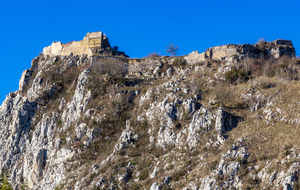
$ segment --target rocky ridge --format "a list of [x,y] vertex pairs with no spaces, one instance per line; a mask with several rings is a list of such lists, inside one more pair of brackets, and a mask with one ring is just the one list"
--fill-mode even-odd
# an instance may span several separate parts
[[[179,57],[162,57],[133,60],[111,55],[97,55],[91,56],[71,54],[67,56],[54,56],[40,55],[32,61],[31,68],[24,71],[20,79],[19,90],[8,95],[0,108],[0,167],[9,171],[11,183],[16,190],[25,185],[31,189],[183,189],[220,189],[229,188],[233,189],[256,188],[289,189],[298,187],[299,153],[299,144],[294,140],[297,136],[299,119],[297,93],[299,89],[298,74],[299,60],[293,57],[286,57],[281,55],[277,58],[259,59],[243,57],[227,58],[220,60],[209,59],[203,60],[189,56]],[[267,73],[259,71],[274,71]]]

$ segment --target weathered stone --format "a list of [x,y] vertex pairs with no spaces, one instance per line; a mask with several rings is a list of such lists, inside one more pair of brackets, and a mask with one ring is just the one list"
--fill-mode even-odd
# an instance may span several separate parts
[[169,77],[173,75],[175,71],[176,70],[172,67],[171,66],[168,70],[167,68],[167,76]]
[[224,142],[226,137],[224,136],[227,131],[231,131],[233,128],[237,126],[237,124],[242,118],[237,117],[231,114],[226,112],[223,108],[219,107],[217,112],[216,117],[215,129],[218,135],[217,137],[220,144]]
[[150,188],[150,190],[161,190],[161,186],[159,185],[157,184],[159,183],[153,183]]
[[211,127],[212,123],[213,119],[214,121],[215,116],[209,112],[209,110],[203,108],[199,110],[194,114],[191,122],[188,129],[188,135],[187,140],[186,140],[189,147],[196,147],[198,142],[201,140],[201,131],[206,130],[204,131],[209,131]]
[[110,48],[110,45],[106,36],[104,36],[102,32],[94,32],[90,33],[87,33],[83,40],[79,41],[75,41],[65,44],[60,43],[62,42],[54,42],[49,46],[44,48],[43,53],[45,55],[53,56],[64,55],[68,56],[72,54],[72,56],[75,55],[79,55],[86,54],[89,56],[99,52],[101,50],[108,48]]
[[113,151],[118,151],[123,149],[127,146],[137,141],[138,139],[138,135],[133,133],[134,132],[130,131],[130,123],[131,122],[127,121],[126,126],[126,128],[122,133],[116,145],[115,146],[115,150]]
[[186,63],[192,64],[205,60],[206,56],[205,57],[205,52],[201,53],[198,52],[198,51],[194,51],[192,52],[185,57],[183,58],[188,62]]
[[277,58],[286,55],[291,57],[295,57],[295,50],[291,41],[289,40],[280,40],[280,39],[270,42],[263,42],[263,41],[258,44],[250,45],[251,44],[237,45],[232,44],[212,47],[208,49],[202,53],[198,53],[198,51],[194,51],[184,58],[191,64],[198,62],[203,61],[207,59],[224,60],[230,58],[230,57],[235,58],[240,58],[242,59],[248,57],[253,58],[257,58],[262,57],[267,58],[272,57]]
[[226,113],[224,109],[223,108],[219,108],[217,112],[216,120],[215,129],[219,135],[224,135],[227,130],[226,129],[225,123]]
[[154,178],[157,174],[159,170],[159,168],[155,166],[154,170],[153,171],[150,175],[150,178]]
[[24,89],[26,85],[28,85],[30,77],[32,73],[32,71],[27,69],[22,73],[21,79],[20,77],[19,87],[19,91],[22,92],[23,92]]
[[[257,140],[261,143],[268,142],[272,136],[256,132],[246,124],[256,117],[269,122],[278,118],[277,122],[298,121],[297,114],[287,113],[287,109],[276,99],[278,94],[268,89],[257,91],[252,79],[239,90],[239,85],[235,86],[237,93],[246,93],[236,97],[246,102],[251,98],[253,105],[249,105],[249,110],[243,109],[243,113],[249,114],[249,120],[234,130],[240,118],[227,112],[223,108],[215,109],[212,96],[206,98],[205,85],[199,85],[197,79],[218,82],[215,77],[222,80],[223,74],[240,62],[228,63],[247,55],[247,51],[254,47],[259,50],[253,56],[272,56],[292,53],[292,42],[278,40],[273,43],[262,42],[252,47],[247,45],[239,46],[230,45],[218,48],[212,48],[212,54],[193,52],[186,61],[191,64],[201,61],[201,56],[218,56],[222,59],[225,54],[225,65],[209,67],[210,60],[206,61],[207,65],[200,63],[196,65],[186,65],[184,69],[170,67],[166,73],[169,77],[162,79],[148,77],[154,73],[164,78],[162,66],[173,62],[174,58],[161,57],[149,60],[134,60],[123,84],[105,84],[107,90],[103,95],[94,94],[102,84],[93,86],[94,73],[87,69],[105,59],[120,60],[115,57],[96,56],[87,58],[87,55],[76,55],[76,50],[64,56],[41,55],[32,61],[32,68],[23,72],[19,85],[19,90],[8,95],[0,108],[0,168],[5,167],[9,169],[11,183],[14,189],[20,189],[21,185],[26,184],[33,190],[43,189],[48,190],[62,187],[70,189],[118,189],[138,187],[152,181],[151,190],[177,188],[177,184],[185,184],[181,189],[197,190],[202,189],[243,189],[251,179],[259,181],[256,188],[295,189],[299,171],[299,150],[295,148],[288,150],[289,155],[281,160],[271,158],[261,159],[249,145]],[[74,69],[77,76],[67,76],[73,80],[66,84],[65,80],[51,81],[48,71],[56,71],[59,76],[70,72]],[[53,47],[44,48],[47,53],[62,54],[67,44],[54,43]],[[250,153],[259,159],[254,165],[247,166]],[[228,135],[234,144],[222,144]],[[99,75],[98,77],[108,82],[109,75]],[[236,47],[238,55],[228,56]],[[120,125],[127,118],[126,127]],[[291,105],[286,105],[292,110],[297,106]],[[35,78],[30,79],[32,72],[35,74]],[[256,110],[261,108],[261,112],[250,112]],[[280,119],[276,114],[284,114]],[[133,81],[130,77],[139,77]],[[261,150],[260,144],[256,147]],[[90,38],[97,37],[92,34]],[[47,100],[40,101],[42,97]],[[76,46],[75,42],[70,47]],[[201,71],[200,75],[194,74]],[[295,105],[300,104],[295,100]],[[219,55],[214,51],[220,51]],[[157,181],[162,183],[152,183]]]
[[88,82],[88,76],[90,72],[89,68],[85,70],[79,75],[76,89],[71,102],[68,103],[62,115],[62,121],[66,124],[63,126],[67,127],[70,126],[71,122],[72,122],[81,117],[82,113],[84,112],[87,105],[91,97],[91,91],[87,91],[86,87],[85,86]]

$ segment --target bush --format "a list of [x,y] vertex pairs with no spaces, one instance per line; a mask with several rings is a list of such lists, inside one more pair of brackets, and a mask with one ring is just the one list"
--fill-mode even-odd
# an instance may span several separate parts
[[269,60],[247,58],[243,60],[243,64],[242,65],[244,70],[247,75],[258,76],[263,76],[271,78],[276,76],[282,79],[289,80],[298,80],[298,71],[300,60],[296,58],[287,56],[283,56],[277,59],[271,58],[267,59]]
[[233,97],[231,93],[227,87],[223,87],[219,86],[220,87],[216,87],[216,91],[215,94],[216,100],[219,105],[217,105],[222,107],[226,105],[225,104],[233,101],[232,98]]
[[173,174],[171,179],[174,181],[178,181],[181,180],[186,173],[187,172],[183,169],[179,170],[181,171],[176,172]]
[[262,39],[260,40],[259,41],[256,45],[257,49],[261,51],[264,51],[266,47],[266,43],[267,45],[266,41],[265,41]]
[[120,84],[124,83],[125,81],[124,75],[128,72],[128,66],[126,63],[120,62],[115,62],[111,61],[109,62],[100,62],[94,63],[90,69],[91,69],[90,80],[89,84],[87,86],[88,90],[91,90],[93,99],[97,98],[99,96],[105,95],[109,86],[109,85]]
[[9,180],[9,176],[8,171],[7,172],[4,168],[2,171],[0,182],[0,190],[13,190],[12,186],[11,185],[8,181]]
[[253,186],[258,184],[259,182],[260,181],[256,178],[249,177],[247,180],[247,182],[249,185],[253,185]]
[[292,67],[293,64],[291,58],[285,57],[283,57],[279,59],[268,60],[265,64],[264,67],[264,76],[271,78],[276,76],[282,79],[291,80],[297,79],[298,77],[296,67],[296,69]]
[[177,57],[174,61],[173,64],[174,66],[179,67],[182,69],[184,69],[186,64],[186,60],[185,59],[181,57]]
[[149,53],[147,57],[148,58],[162,57],[161,56],[161,54],[156,52],[152,52],[154,53]]
[[147,179],[149,174],[148,173],[148,169],[146,168],[142,170],[139,177],[141,179],[139,180],[143,180]]
[[107,62],[98,62],[92,65],[91,69],[92,73],[92,74],[96,75],[101,76],[105,75],[105,79],[109,82],[113,83],[118,77],[124,77],[125,75],[128,71],[128,67],[127,63],[123,62],[118,62],[111,61]]
[[176,121],[173,123],[175,124],[175,128],[176,130],[180,130],[182,128],[182,124],[180,122]]
[[246,81],[248,79],[247,76],[247,75],[244,69],[239,69],[233,68],[232,70],[225,73],[226,81],[232,84],[235,83],[240,83]]
[[262,89],[267,89],[271,88],[275,86],[272,82],[268,81],[263,81],[261,82],[259,87]]

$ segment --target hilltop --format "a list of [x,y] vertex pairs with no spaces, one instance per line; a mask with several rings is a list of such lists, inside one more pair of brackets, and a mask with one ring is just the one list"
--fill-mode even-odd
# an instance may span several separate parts
[[166,189],[291,189],[300,187],[298,176],[300,162],[299,123],[300,115],[299,98],[300,86],[299,77],[300,61],[295,55],[295,50],[291,41],[287,40],[263,41],[253,45],[225,45],[209,48],[203,54],[195,51],[185,56],[175,57],[161,56],[132,59],[110,46],[108,39],[102,32],[87,33],[82,41],[66,43],[56,42],[45,48],[42,54],[32,60],[31,67],[23,72],[19,85],[19,90],[8,95],[0,108],[0,167],[6,169],[10,175],[10,184],[16,189],[27,188],[34,189],[147,189],[153,190]]

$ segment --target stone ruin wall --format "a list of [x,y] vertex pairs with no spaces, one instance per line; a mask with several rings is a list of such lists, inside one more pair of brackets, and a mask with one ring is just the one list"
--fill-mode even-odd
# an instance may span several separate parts
[[[209,48],[205,52],[201,53],[197,51],[193,51],[188,55],[183,58],[189,63],[194,63],[208,59],[218,60],[231,58],[238,57],[242,59],[245,57],[258,57],[262,56],[271,57],[277,58],[281,56],[286,55],[293,57],[295,56],[295,50],[291,41],[289,40],[279,40],[281,39],[270,42],[264,42],[257,44],[252,45],[248,44],[240,45],[234,45],[234,44],[218,46]],[[93,55],[106,48],[111,48],[107,37],[101,32],[93,32],[91,33],[87,33],[83,40],[79,41],[75,41],[68,43],[64,44],[60,42],[53,42],[50,46],[43,48],[43,54],[46,55],[55,56],[60,55],[67,56],[73,53],[73,55],[79,55],[86,54],[89,56]]]
[[101,49],[110,47],[110,45],[106,36],[105,35],[104,37],[102,32],[94,32],[90,33],[87,33],[83,40],[79,41],[75,41],[64,44],[60,42],[54,42],[49,46],[44,48],[43,50],[43,54],[45,55],[54,56],[61,55],[65,56],[69,55],[73,52],[73,55],[79,55],[86,54],[89,56],[93,55],[96,51],[100,51]]
[[[291,41],[289,40],[279,40],[281,39],[270,42],[263,42],[260,44],[256,44],[252,45],[248,44],[240,45],[224,45],[220,46],[212,47],[208,49],[202,53],[197,52],[199,51],[194,51],[185,57],[188,63],[192,63],[191,64],[208,59],[220,60],[232,57],[237,56],[241,58],[248,57],[257,58],[261,56],[278,58],[284,55],[287,55],[291,57],[295,57],[295,50]],[[264,47],[262,50],[260,46]]]
[[224,45],[222,46],[218,46],[210,48],[205,52],[205,58],[218,59],[225,57],[228,57],[239,53],[237,47],[233,45]]
[[270,42],[262,42],[263,50],[261,49],[260,44],[256,44],[252,45],[248,44],[240,45],[226,45],[213,47],[206,50],[205,54],[206,54],[205,58],[218,59],[222,59],[226,57],[229,57],[234,55],[239,56],[241,55],[254,57],[261,56],[267,56],[277,58],[284,55],[289,55],[287,56],[294,57],[295,55],[295,50],[291,41],[289,40],[279,40],[281,39]]
[[68,43],[63,45],[63,47],[61,55],[70,55],[72,52],[73,54],[74,55],[88,54],[87,51],[87,46],[85,42],[81,41],[73,41],[75,42]]

